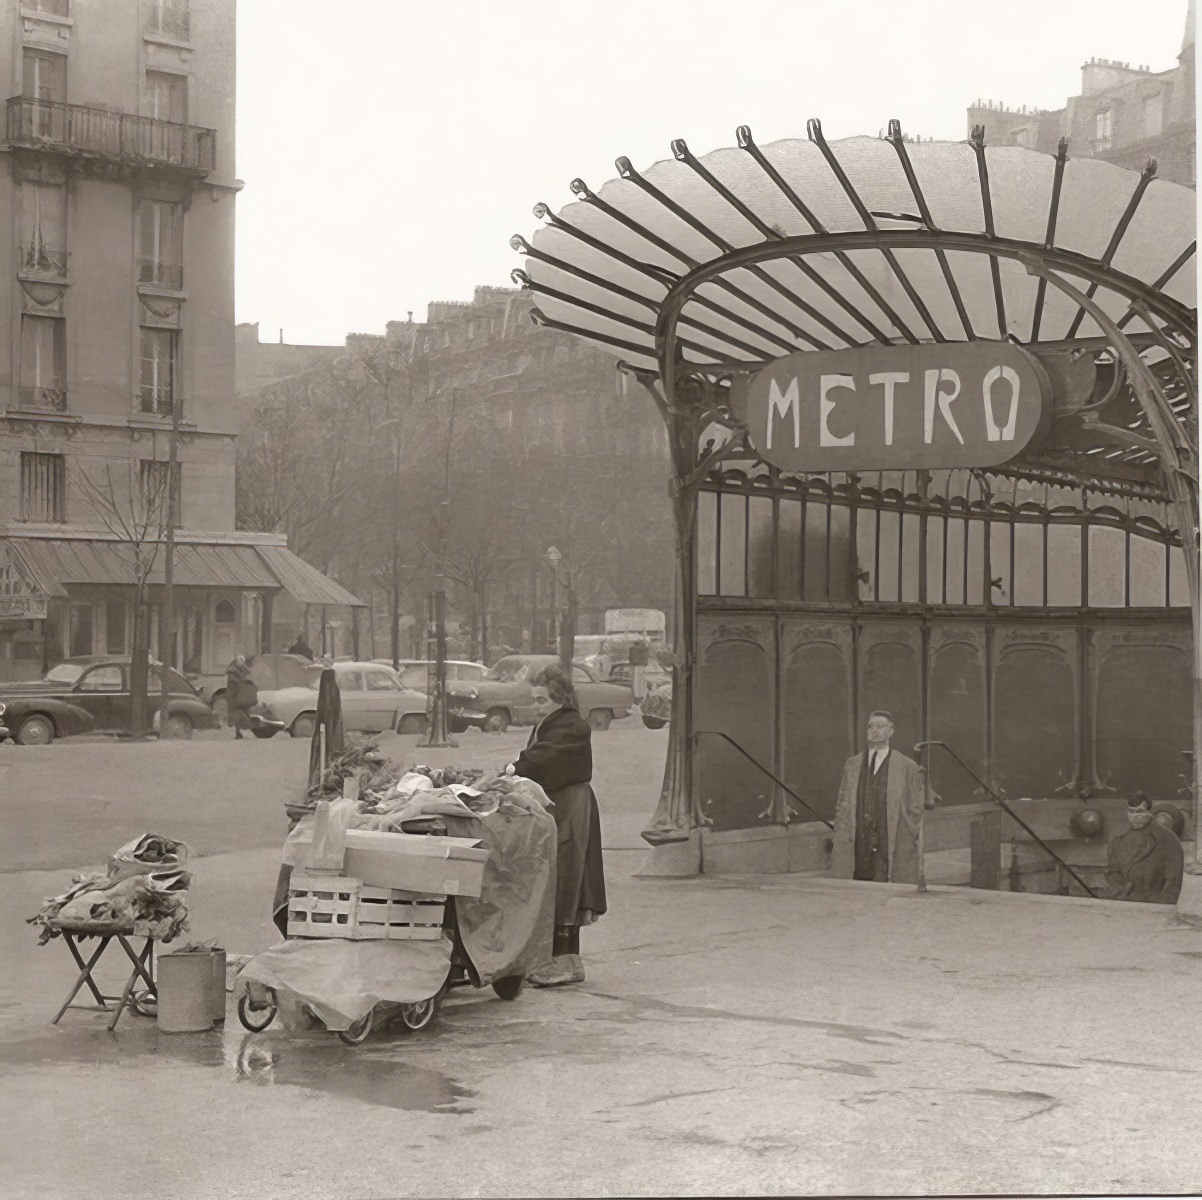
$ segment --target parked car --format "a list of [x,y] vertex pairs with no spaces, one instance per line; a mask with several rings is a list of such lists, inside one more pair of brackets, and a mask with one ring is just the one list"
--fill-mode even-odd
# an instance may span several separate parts
[[[395,729],[398,733],[423,733],[428,725],[426,711],[427,697],[414,689],[403,687],[399,678],[390,666],[373,662],[335,661],[333,666],[340,694],[345,730],[376,732]],[[281,722],[293,737],[312,737],[316,722],[317,691],[323,666],[319,663],[306,663],[303,685],[260,691],[253,715]]]
[[[459,731],[473,725],[487,731],[503,731],[511,725],[533,725],[549,710],[549,705],[536,705],[529,679],[545,666],[559,661],[554,655],[511,655],[502,658],[489,670],[486,677],[478,682],[448,684],[447,710],[452,729]],[[622,684],[599,681],[592,671],[579,662],[572,665],[572,674],[582,713],[595,729],[607,729],[612,720],[627,717],[635,706],[631,687]]]
[[[19,744],[46,745],[56,738],[84,733],[129,731],[132,718],[129,657],[81,656],[70,658],[52,667],[41,681],[11,682],[0,685],[0,695],[4,702],[4,721]],[[177,671],[150,663],[148,687],[148,715],[156,720],[161,704],[162,671],[166,672],[168,688],[168,726],[171,737],[190,738],[194,730],[216,727],[219,722],[195,688]]]
[[[266,653],[257,656],[251,664],[251,675],[259,691],[306,686],[307,680],[306,670],[312,665],[309,659],[299,655],[283,653]],[[228,717],[224,682],[214,689],[207,699],[219,721],[225,723]]]
[[5,723],[4,716],[6,709],[6,705],[0,701],[0,742],[11,739],[11,732]]
[[[433,679],[436,665],[433,660],[403,660],[399,662],[398,672],[402,685],[423,692],[427,692]],[[447,682],[474,682],[488,677],[488,668],[481,663],[459,660],[445,660]],[[391,666],[391,658],[376,658],[375,663]]]

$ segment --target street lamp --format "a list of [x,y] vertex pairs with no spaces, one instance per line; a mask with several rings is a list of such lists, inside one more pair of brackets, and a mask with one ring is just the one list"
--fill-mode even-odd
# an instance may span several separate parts
[[[562,584],[560,574],[563,555],[555,546],[550,546],[544,554],[552,566],[553,578],[553,616],[559,662],[564,671],[570,675],[574,649],[575,627],[575,606],[570,569],[564,568]],[[565,601],[561,604],[560,593],[561,585],[566,593]]]

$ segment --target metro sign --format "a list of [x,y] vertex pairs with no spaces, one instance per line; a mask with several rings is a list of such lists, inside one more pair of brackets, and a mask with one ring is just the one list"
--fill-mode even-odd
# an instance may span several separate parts
[[751,443],[765,461],[791,471],[825,471],[999,466],[1017,456],[1041,431],[1050,413],[1051,384],[1043,367],[1030,353],[1010,343],[976,343],[867,347],[852,350],[801,352],[779,358],[752,377],[747,385],[746,418]]

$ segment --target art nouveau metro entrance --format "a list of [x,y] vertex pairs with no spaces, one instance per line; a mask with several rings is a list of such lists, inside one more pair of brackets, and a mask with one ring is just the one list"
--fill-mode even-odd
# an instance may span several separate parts
[[[830,814],[843,759],[858,745],[866,711],[883,706],[895,712],[897,745],[941,739],[1009,797],[1120,795],[1135,788],[1188,805],[1196,734],[1198,576],[1194,194],[1188,189],[1094,160],[987,147],[982,129],[967,143],[910,143],[893,122],[888,137],[828,143],[814,121],[807,138],[761,147],[740,127],[737,147],[698,158],[679,140],[670,159],[641,173],[619,158],[619,178],[596,192],[574,180],[576,202],[557,214],[537,205],[546,226],[530,241],[513,239],[527,260],[517,279],[538,296],[537,320],[614,349],[660,410],[670,434],[679,567],[672,744],[661,803],[645,836],[652,844],[811,819],[717,732],[731,738],[821,814]],[[971,782],[950,760],[930,757],[927,771],[945,807],[976,800]]]

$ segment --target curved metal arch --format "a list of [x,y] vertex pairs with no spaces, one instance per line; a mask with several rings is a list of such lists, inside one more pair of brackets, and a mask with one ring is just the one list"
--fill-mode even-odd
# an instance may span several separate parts
[[1138,305],[1196,345],[1189,309],[1143,282],[1076,252],[981,234],[942,231],[874,229],[849,232],[801,235],[740,248],[695,268],[670,286],[660,306],[656,322],[656,351],[661,377],[671,390],[669,379],[674,377],[677,338],[675,329],[682,309],[699,287],[733,270],[780,258],[865,249],[907,249],[952,250],[1009,259],[1024,264],[1033,258],[1049,268],[1070,274],[1123,296],[1134,309]]

